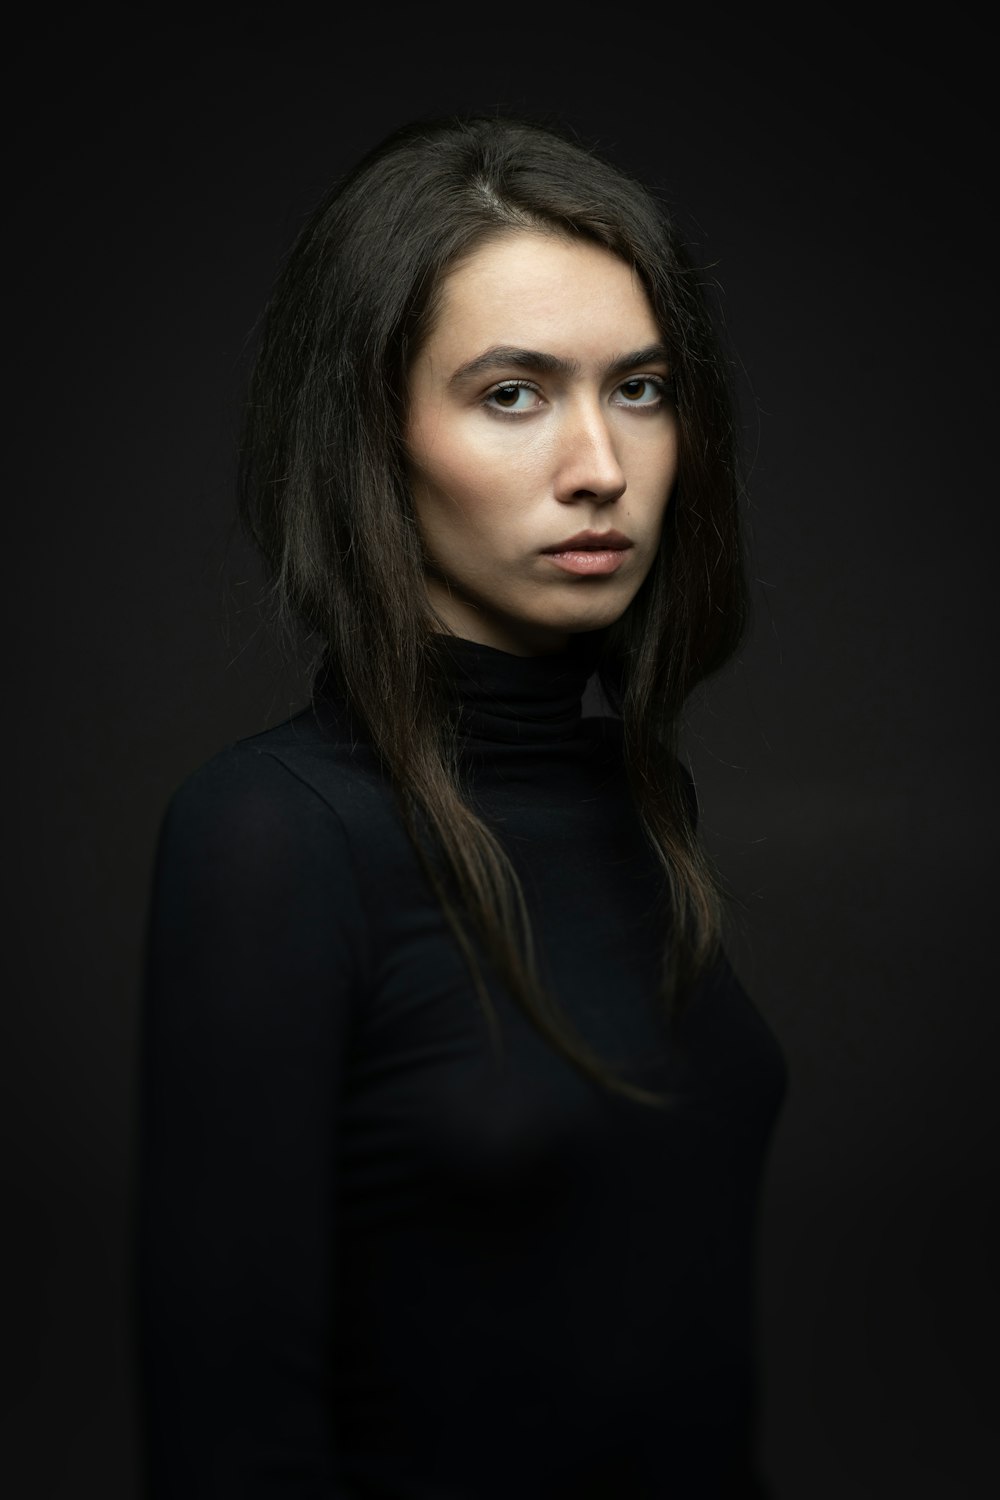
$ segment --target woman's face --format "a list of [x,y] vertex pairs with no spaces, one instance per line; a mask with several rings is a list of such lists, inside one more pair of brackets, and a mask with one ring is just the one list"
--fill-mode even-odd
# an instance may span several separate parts
[[450,272],[443,283],[436,322],[411,367],[406,439],[412,497],[426,555],[428,597],[448,631],[521,656],[561,650],[572,634],[608,626],[626,610],[653,564],[677,467],[677,419],[668,388],[667,352],[641,282],[622,260],[598,245],[536,232],[517,232],[485,244]]

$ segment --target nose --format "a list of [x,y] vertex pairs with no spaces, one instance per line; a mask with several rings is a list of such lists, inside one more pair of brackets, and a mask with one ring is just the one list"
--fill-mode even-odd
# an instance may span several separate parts
[[604,503],[619,498],[626,490],[626,478],[615,444],[614,436],[600,407],[581,404],[575,411],[566,413],[560,434],[558,462],[555,479],[556,497],[563,502],[591,499]]

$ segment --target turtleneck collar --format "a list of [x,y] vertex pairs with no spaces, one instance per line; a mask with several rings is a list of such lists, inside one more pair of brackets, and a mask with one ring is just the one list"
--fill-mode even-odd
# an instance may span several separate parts
[[[574,738],[582,718],[582,698],[588,682],[595,671],[604,633],[592,632],[571,637],[569,645],[557,654],[520,656],[457,636],[434,632],[430,637],[430,650],[438,666],[446,698],[455,706],[458,731],[471,749],[492,745],[524,746],[554,744]],[[327,658],[318,671],[313,688],[314,701],[344,704],[333,665]]]
[[458,704],[458,730],[469,742],[537,744],[569,739],[577,732],[582,716],[582,698],[588,681],[595,670],[601,642],[600,632],[574,636],[565,650],[547,655],[521,656],[459,637],[436,633],[431,638],[432,649],[441,666],[443,679]]

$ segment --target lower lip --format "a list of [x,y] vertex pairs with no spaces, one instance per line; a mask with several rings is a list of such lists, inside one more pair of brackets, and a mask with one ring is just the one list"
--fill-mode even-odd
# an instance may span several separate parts
[[566,551],[542,554],[566,571],[581,575],[606,575],[615,572],[621,565],[625,558],[627,548],[603,551],[591,550]]

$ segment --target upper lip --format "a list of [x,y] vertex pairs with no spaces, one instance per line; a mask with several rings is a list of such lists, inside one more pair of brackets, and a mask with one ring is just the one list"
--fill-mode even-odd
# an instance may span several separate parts
[[572,550],[623,550],[633,545],[632,540],[616,530],[611,530],[601,533],[590,530],[578,533],[561,542],[541,550],[550,553]]

